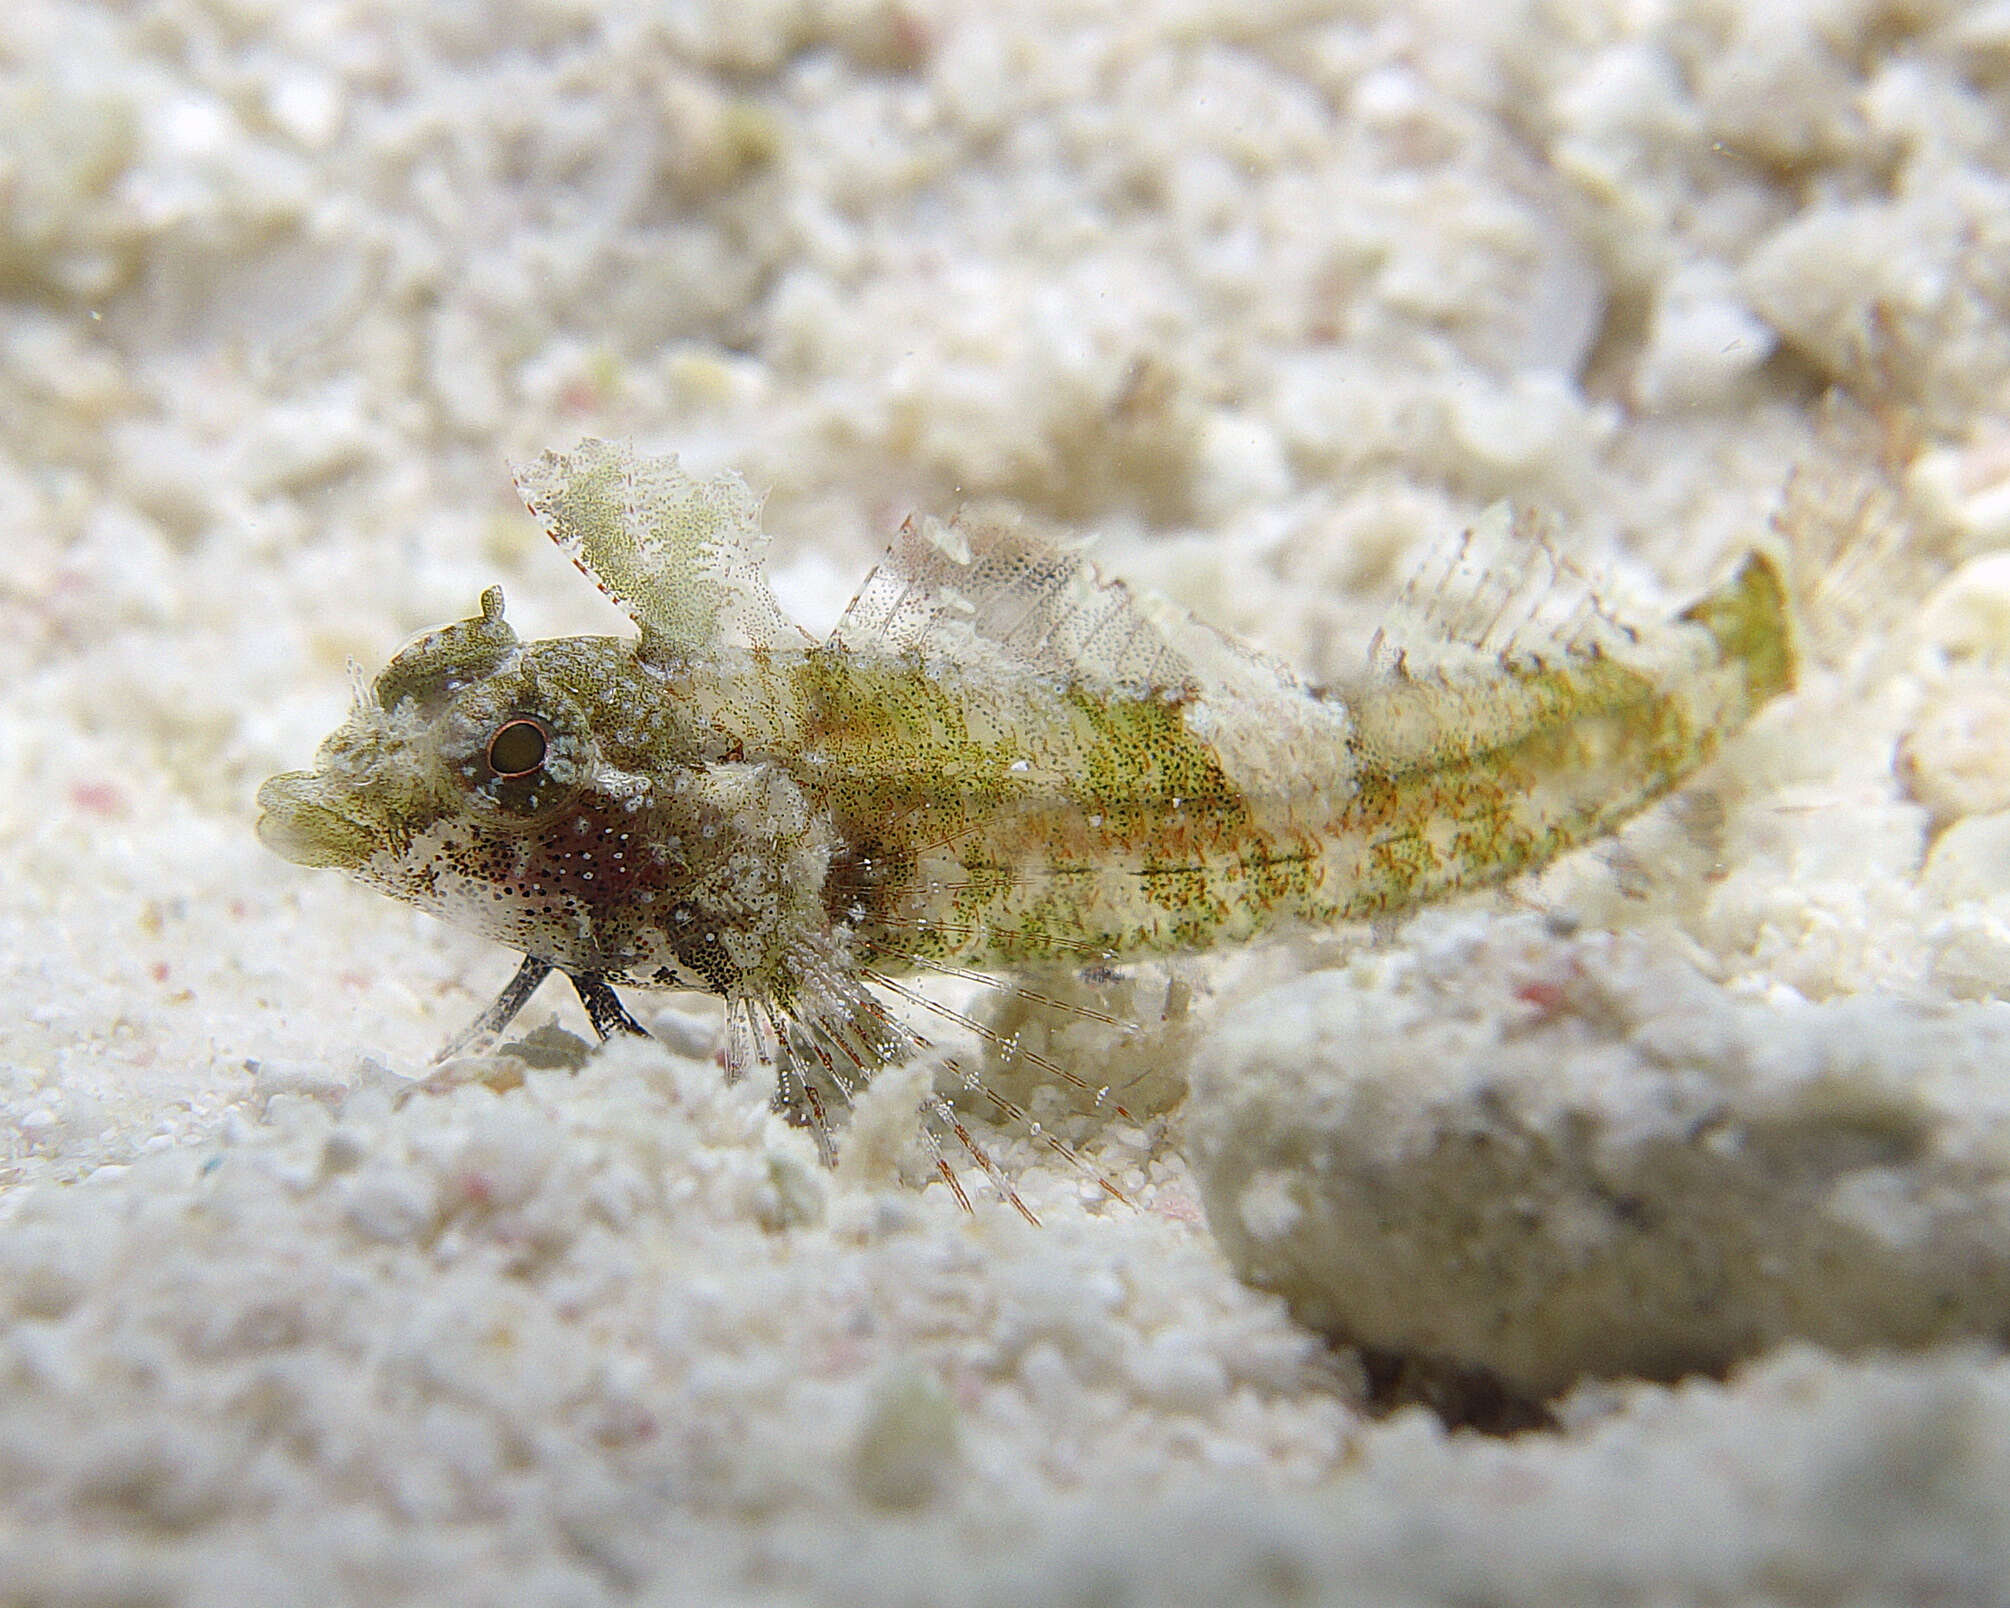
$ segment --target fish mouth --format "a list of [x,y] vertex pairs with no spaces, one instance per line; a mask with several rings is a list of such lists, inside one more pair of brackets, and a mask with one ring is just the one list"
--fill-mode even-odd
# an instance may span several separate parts
[[315,772],[293,771],[273,776],[260,787],[255,800],[261,812],[255,829],[262,844],[290,862],[309,867],[355,870],[376,850],[382,834],[330,804],[328,783]]

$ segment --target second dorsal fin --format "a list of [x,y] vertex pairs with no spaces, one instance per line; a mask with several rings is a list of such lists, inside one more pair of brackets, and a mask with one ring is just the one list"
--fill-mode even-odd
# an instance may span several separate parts
[[1133,593],[1123,582],[1104,579],[1078,546],[1054,543],[1013,520],[977,514],[946,523],[932,518],[910,519],[850,603],[830,640],[836,648],[898,655],[912,652],[954,663],[1002,665],[1054,682],[1100,692],[1182,699],[1233,696],[1249,709],[1308,702],[1306,687],[1289,668],[1169,604]]
[[960,518],[953,522],[913,516],[904,523],[879,565],[867,576],[837,625],[832,642],[845,650],[899,654],[916,651],[964,659],[981,646],[1031,671],[1061,680],[1082,681],[1143,692],[1176,689],[1188,680],[1188,664],[1125,585],[1102,579],[1079,549],[1051,542],[1004,518]]

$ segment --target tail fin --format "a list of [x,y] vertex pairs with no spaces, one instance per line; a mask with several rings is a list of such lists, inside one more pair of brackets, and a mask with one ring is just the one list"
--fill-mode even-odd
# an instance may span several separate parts
[[1940,527],[1908,488],[1906,466],[1918,446],[1896,426],[1836,398],[1823,405],[1813,448],[1790,477],[1772,521],[1775,558],[1787,586],[1797,648],[1805,666],[1839,670],[1890,639],[1908,611],[1916,608],[1961,558],[1951,531]]
[[1786,583],[1774,558],[1756,550],[1748,554],[1730,581],[1682,611],[1678,619],[1701,626],[1716,642],[1726,662],[1743,665],[1750,710],[1796,687],[1799,654]]

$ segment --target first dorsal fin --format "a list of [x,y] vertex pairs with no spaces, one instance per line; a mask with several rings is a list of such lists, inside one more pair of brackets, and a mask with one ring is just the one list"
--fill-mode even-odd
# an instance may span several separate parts
[[637,455],[630,445],[587,438],[566,454],[547,452],[536,463],[515,469],[517,489],[560,548],[641,626],[645,658],[686,661],[727,648],[773,646],[799,638],[769,590],[764,564],[768,538],[761,529],[758,501],[737,473],[701,481],[682,470],[675,456]]

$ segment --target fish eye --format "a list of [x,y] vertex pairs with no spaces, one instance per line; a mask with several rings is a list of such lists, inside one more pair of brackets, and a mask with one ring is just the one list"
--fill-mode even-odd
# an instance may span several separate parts
[[527,716],[515,716],[501,724],[490,738],[486,757],[490,769],[500,778],[517,779],[532,775],[544,766],[550,746],[550,731],[540,720]]

